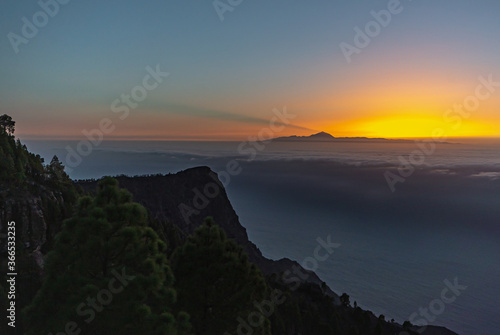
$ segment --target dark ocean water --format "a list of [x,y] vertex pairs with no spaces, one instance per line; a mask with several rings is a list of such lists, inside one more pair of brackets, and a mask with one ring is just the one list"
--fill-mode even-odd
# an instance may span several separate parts
[[[434,153],[412,158],[421,160],[413,172],[391,191],[384,176],[385,171],[397,172],[401,157],[407,157],[418,148],[414,143],[267,143],[259,147],[237,142],[103,142],[77,164],[74,157],[67,157],[67,145],[76,150],[79,142],[45,141],[25,141],[31,151],[41,154],[48,161],[56,153],[71,170],[70,177],[80,179],[122,174],[134,175],[176,172],[190,167],[206,165],[218,172],[226,172],[228,162],[236,160],[240,171],[226,182],[229,197],[249,235],[266,256],[275,259],[287,257],[301,262],[313,254],[318,237],[342,244],[327,260],[318,263],[316,272],[337,293],[347,292],[358,305],[401,323],[411,318],[420,322],[427,318],[431,324],[445,326],[462,335],[498,335],[500,330],[500,233],[500,141],[459,144],[437,144]],[[442,293],[448,284],[456,282],[460,288],[455,295],[450,289],[443,300]]]

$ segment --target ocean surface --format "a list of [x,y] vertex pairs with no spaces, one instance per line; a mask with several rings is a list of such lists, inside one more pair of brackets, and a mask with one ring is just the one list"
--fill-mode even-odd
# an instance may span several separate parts
[[[274,259],[288,257],[306,265],[303,260],[313,256],[319,238],[341,244],[328,259],[318,262],[316,272],[338,295],[345,292],[360,306],[400,323],[410,320],[444,326],[462,335],[500,335],[500,182],[500,141],[494,140],[448,144],[438,143],[421,155],[417,143],[361,143],[357,142],[309,143],[269,142],[263,143],[235,142],[199,142],[107,141],[91,148],[81,146],[79,158],[67,154],[70,150],[78,150],[78,141],[29,141],[24,141],[30,150],[41,155],[48,163],[54,154],[70,169],[70,176],[75,179],[98,178],[104,175],[174,173],[187,168],[204,165],[222,173],[227,172],[227,162],[237,161],[238,171],[225,181],[229,197],[251,239],[267,257]],[[385,177],[387,170],[405,180],[396,184],[393,193]],[[452,283],[461,289],[448,290],[443,300],[442,292]],[[401,166],[413,153],[411,168]]]

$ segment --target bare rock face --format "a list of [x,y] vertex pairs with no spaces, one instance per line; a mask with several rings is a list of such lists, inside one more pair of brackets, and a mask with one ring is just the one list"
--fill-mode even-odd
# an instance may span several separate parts
[[44,265],[45,250],[50,250],[50,245],[61,224],[62,218],[54,219],[58,216],[52,214],[50,208],[63,207],[64,201],[61,195],[47,190],[40,189],[36,192],[12,190],[0,192],[0,252],[2,260],[2,268],[6,267],[7,253],[7,228],[9,222],[15,222],[16,255],[17,291],[17,302],[19,307],[23,307],[30,302],[41,285]]
[[23,248],[30,250],[40,249],[46,241],[47,224],[46,224],[42,208],[42,202],[41,197],[36,197],[28,195],[24,198],[8,199],[0,204],[0,231],[3,237],[0,243],[0,250],[5,250],[6,246],[7,223],[11,221],[15,221],[16,235],[16,240],[18,244],[22,244]]
[[[9,196],[6,192],[0,193],[0,252],[5,252],[7,245],[7,226],[8,222],[15,221],[16,241],[17,245],[24,253],[43,252],[52,241],[59,229],[63,218],[60,214],[64,205],[64,199],[60,193],[44,189],[40,189],[36,195],[32,192],[25,191],[17,192],[13,195]],[[50,222],[46,222],[48,218]]]

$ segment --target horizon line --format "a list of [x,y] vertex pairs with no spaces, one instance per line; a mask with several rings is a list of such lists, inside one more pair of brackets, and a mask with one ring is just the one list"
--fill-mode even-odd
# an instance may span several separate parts
[[[173,137],[151,136],[129,136],[125,137],[121,136],[108,136],[101,141],[104,142],[129,141],[152,141],[191,142],[201,141],[210,142],[229,142],[248,141],[248,138],[240,138],[229,136],[224,137],[212,136],[202,137],[204,136],[179,136]],[[85,136],[51,136],[24,134],[15,136],[19,139],[31,141],[41,140],[48,141],[75,141],[88,140]],[[433,138],[428,136],[410,137],[385,137],[383,136],[373,137],[358,135],[360,136],[338,136],[332,135],[333,137],[340,139],[358,138],[375,139],[402,140],[428,140]],[[449,139],[500,139],[500,135],[496,136],[450,136],[439,141],[445,141]],[[282,137],[281,135],[268,140],[273,140]],[[305,136],[291,135],[292,136],[303,137],[309,137]],[[331,135],[331,134],[327,132],[321,131],[317,133],[323,132]],[[290,136],[282,136],[285,138]]]

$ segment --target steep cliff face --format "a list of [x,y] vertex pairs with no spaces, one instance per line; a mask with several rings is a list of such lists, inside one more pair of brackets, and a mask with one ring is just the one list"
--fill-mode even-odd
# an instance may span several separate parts
[[[281,273],[296,266],[309,274],[307,281],[320,285],[321,281],[316,274],[303,269],[297,262],[287,259],[275,261],[265,258],[256,245],[249,240],[246,229],[240,224],[239,219],[231,204],[224,187],[216,174],[209,167],[197,167],[174,174],[166,175],[132,177],[118,176],[119,185],[132,193],[135,201],[139,202],[149,210],[152,216],[173,223],[186,233],[191,234],[197,226],[202,224],[205,217],[212,216],[216,224],[223,228],[228,236],[243,246],[251,261],[260,267],[265,274]],[[77,183],[85,190],[90,191],[95,190],[97,185],[96,181],[81,181]],[[337,295],[328,289],[330,295],[338,299]]]
[[[283,259],[276,261],[265,258],[256,245],[249,240],[246,230],[240,223],[237,215],[233,208],[222,184],[215,173],[209,167],[199,167],[186,170],[175,174],[131,177],[123,176],[116,177],[121,187],[132,193],[135,201],[140,203],[147,208],[151,216],[164,222],[166,221],[180,228],[184,233],[189,234],[202,224],[205,217],[211,216],[217,224],[223,228],[228,236],[243,246],[251,261],[261,268],[264,273],[268,275],[281,273],[294,268],[298,268],[309,275],[300,289],[294,293],[298,300],[307,302],[304,312],[314,307],[327,306],[326,302],[322,306],[321,299],[332,299],[335,305],[340,306],[339,296],[323,285],[320,279],[315,273],[305,270],[296,262],[289,259]],[[458,335],[444,328],[429,326],[423,332],[417,329],[401,334],[448,335]],[[353,317],[353,309],[339,307],[340,314],[347,327],[357,322]],[[85,191],[94,192],[97,186],[97,181],[77,181],[77,185],[81,186]],[[383,326],[386,332],[403,332],[402,327],[392,323],[384,322]],[[379,320],[371,312],[367,312],[371,323],[375,324]],[[324,297],[325,291],[330,298]],[[297,333],[291,330],[289,334]]]
[[0,192],[0,252],[4,253],[6,249],[6,243],[7,223],[11,221],[15,221],[16,241],[18,249],[24,255],[33,255],[36,259],[37,264],[43,269],[43,255],[50,249],[54,238],[61,226],[62,222],[69,214],[67,209],[73,205],[69,204],[65,200],[61,192],[44,188],[40,188],[39,192],[19,191],[10,191],[8,196],[7,192]]
[[9,222],[15,222],[16,253],[16,266],[15,270],[17,274],[16,281],[16,304],[18,312],[31,302],[36,293],[41,286],[42,281],[45,255],[51,248],[55,235],[60,229],[64,217],[64,210],[66,203],[61,192],[48,189],[44,187],[37,187],[37,191],[32,190],[28,191],[14,188],[0,192],[0,251],[1,259],[0,266],[4,274],[11,271],[6,271],[7,261],[7,227]]
[[41,197],[26,195],[25,197],[14,199],[9,199],[0,202],[0,249],[3,254],[7,248],[7,223],[11,221],[15,222],[17,245],[26,252],[33,254],[37,264],[39,264],[40,270],[43,266],[43,259],[41,250],[47,241],[47,225],[42,208],[42,201]]
[[[287,259],[275,261],[265,258],[255,244],[249,241],[246,229],[240,224],[239,219],[230,202],[223,186],[216,174],[207,167],[200,167],[183,171],[176,174],[138,177],[117,176],[121,187],[130,191],[134,195],[134,200],[144,205],[158,222],[169,222],[187,234],[192,233],[203,221],[205,217],[210,216],[225,230],[228,236],[241,244],[249,255],[250,260],[260,267],[267,274],[279,274],[285,271],[298,268],[309,274],[304,284],[295,293],[295,300],[305,302],[304,312],[313,307],[329,306],[327,300],[339,305],[339,297],[323,285],[317,275],[302,268],[297,262]],[[6,232],[7,222],[15,220],[18,246],[18,284],[20,295],[18,299],[20,308],[29,303],[39,288],[42,280],[44,255],[51,250],[55,236],[60,229],[63,220],[69,216],[75,200],[75,196],[68,195],[68,189],[59,187],[54,188],[43,185],[36,185],[29,190],[0,189],[0,251],[3,255],[6,251]],[[355,324],[353,310],[339,307],[338,312],[346,326]],[[428,326],[423,334],[457,335],[446,329]],[[80,181],[76,183],[88,192],[96,191],[97,181]],[[401,330],[397,325],[383,323],[388,331]],[[370,322],[374,323],[378,320],[373,314],[369,314]],[[324,297],[325,290],[329,297]]]

